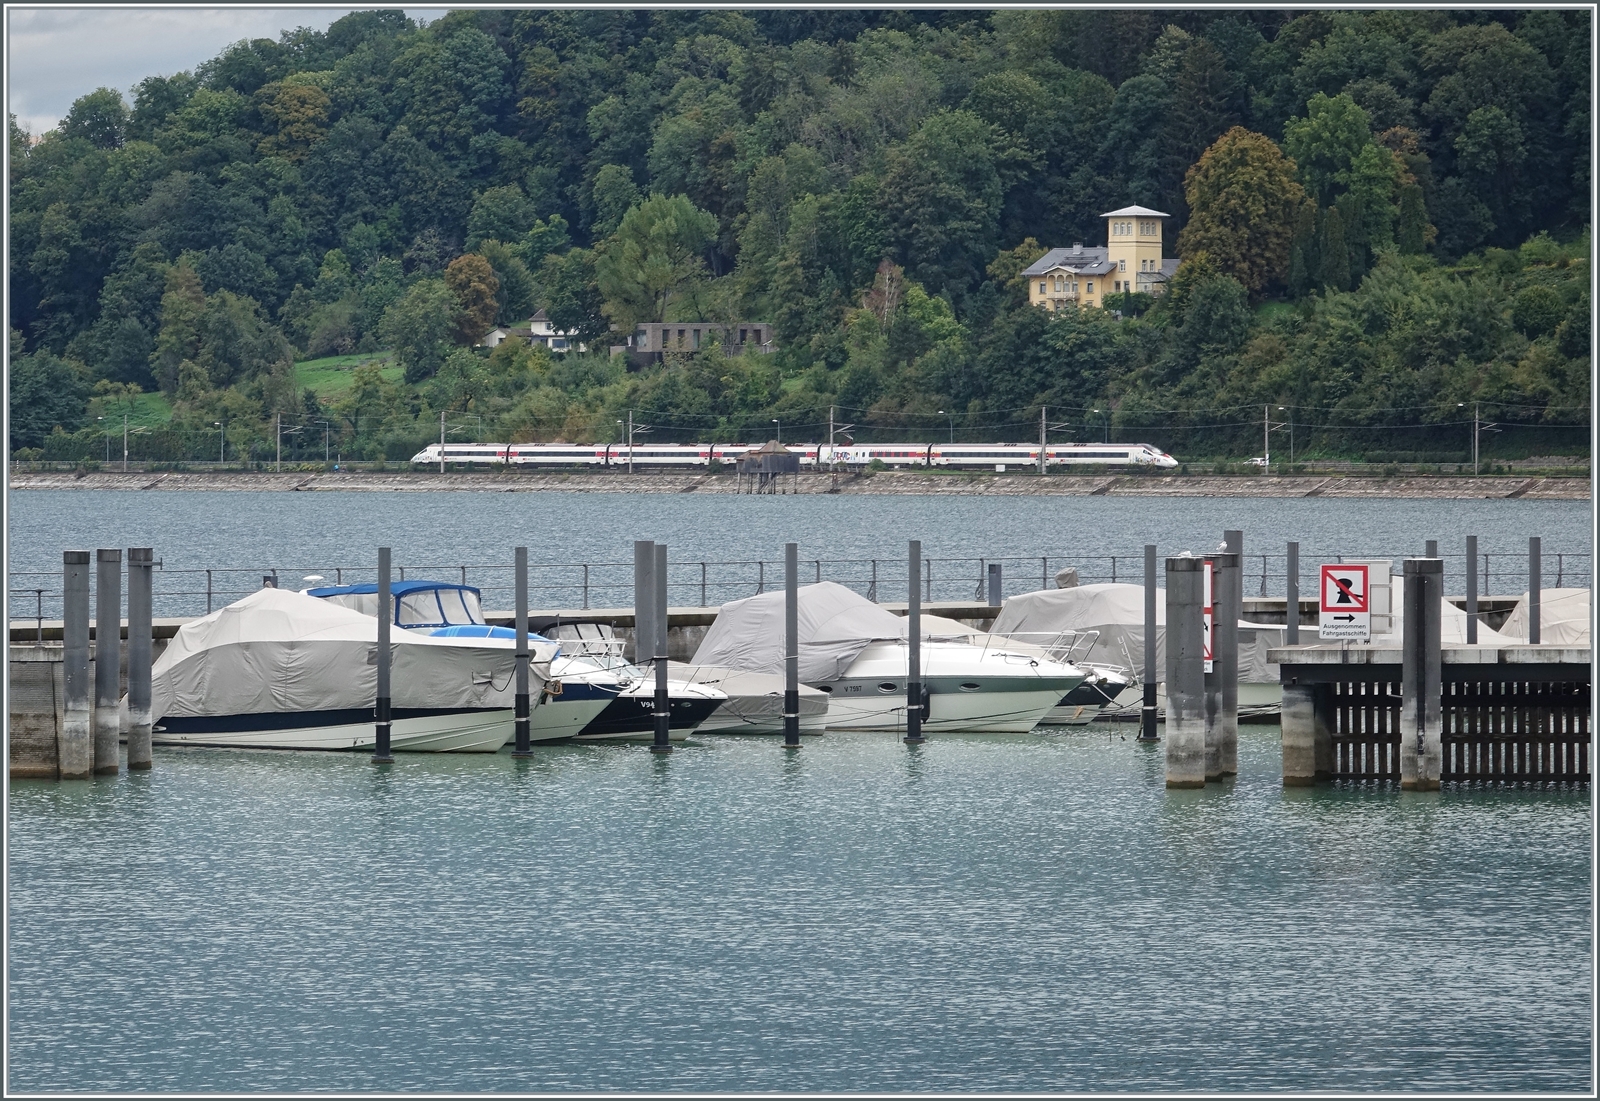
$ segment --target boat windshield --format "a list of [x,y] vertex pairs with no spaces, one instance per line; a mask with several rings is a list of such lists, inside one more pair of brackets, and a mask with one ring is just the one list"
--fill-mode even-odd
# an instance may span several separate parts
[[479,625],[485,624],[478,595],[468,590],[452,588],[418,590],[401,596],[397,602],[396,621],[400,627]]

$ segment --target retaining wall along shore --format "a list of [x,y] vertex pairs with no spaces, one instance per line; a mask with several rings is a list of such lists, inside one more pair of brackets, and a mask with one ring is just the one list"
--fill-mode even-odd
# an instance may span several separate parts
[[[783,479],[785,487],[801,494],[1180,497],[1499,499],[1589,500],[1591,483],[1585,477],[1325,476],[1211,476],[1014,474],[883,471],[858,474],[807,473]],[[286,473],[254,472],[175,472],[11,473],[11,490],[53,489],[263,491],[459,491],[732,494],[739,492],[739,479],[733,472],[560,473],[519,470],[445,473],[406,470],[393,472]]]

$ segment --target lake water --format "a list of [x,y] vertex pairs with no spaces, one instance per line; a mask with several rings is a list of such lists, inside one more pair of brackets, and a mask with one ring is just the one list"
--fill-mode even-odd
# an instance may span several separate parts
[[1275,730],[1245,729],[1237,781],[1196,793],[1164,790],[1159,749],[1137,745],[1126,729],[938,738],[913,751],[889,736],[828,735],[787,756],[770,738],[709,739],[659,759],[637,748],[547,747],[531,759],[405,755],[386,772],[355,756],[160,750],[153,773],[88,784],[10,784],[10,1085],[13,1090],[1175,1090],[1584,1090],[1592,1070],[1590,811],[1588,791],[1282,790]]
[[[755,592],[757,569],[715,563],[765,559],[765,585],[779,584],[784,542],[798,542],[804,580],[815,576],[812,560],[823,559],[823,576],[865,588],[871,558],[878,558],[883,599],[904,599],[904,577],[907,539],[922,539],[936,599],[974,599],[981,558],[1006,558],[1006,592],[1037,588],[1062,565],[1079,565],[1086,580],[1109,580],[1109,555],[1119,555],[1119,580],[1142,580],[1142,546],[1153,541],[1162,554],[1215,549],[1225,528],[1245,531],[1247,595],[1260,592],[1261,554],[1269,555],[1267,592],[1282,594],[1285,541],[1301,542],[1302,591],[1309,594],[1319,559],[1422,554],[1424,539],[1439,539],[1453,591],[1464,591],[1464,538],[1474,533],[1493,564],[1485,592],[1521,593],[1526,586],[1527,538],[1543,537],[1545,585],[1587,583],[1592,545],[1589,501],[1045,497],[789,496],[463,492],[400,492],[22,491],[10,495],[11,569],[36,574],[13,577],[12,588],[59,587],[62,548],[151,546],[164,567],[157,577],[157,616],[204,613],[206,578],[176,571],[232,568],[241,572],[213,577],[217,605],[258,586],[263,570],[283,568],[282,584],[298,586],[305,573],[371,580],[379,544],[393,546],[395,563],[432,576],[458,577],[457,565],[500,564],[468,573],[493,607],[508,607],[514,546],[530,546],[534,607],[580,607],[580,569],[551,563],[614,563],[591,571],[590,606],[632,605],[632,542],[646,538],[669,544],[674,603],[700,604],[699,562],[709,562],[707,600],[713,604]],[[32,615],[32,593],[13,596],[15,615]]]
[[[635,747],[541,747],[532,759],[406,755],[383,771],[357,756],[158,749],[154,772],[83,783],[10,782],[7,792],[10,1090],[1281,1090],[1588,1090],[1592,1073],[1592,810],[1588,789],[1400,791],[1360,786],[1283,790],[1276,728],[1245,728],[1237,780],[1194,793],[1164,790],[1160,747],[1139,746],[1126,726],[1010,736],[944,736],[911,750],[890,736],[828,735],[787,756],[770,738],[701,739],[662,759]],[[11,567],[58,571],[62,547],[152,545],[170,568],[369,562],[379,541],[412,562],[507,561],[519,541],[545,561],[626,560],[634,537],[663,539],[682,557],[776,558],[791,537],[813,556],[896,558],[919,535],[933,555],[1136,553],[1140,543],[1205,550],[1230,526],[1246,530],[1247,551],[1299,537],[1307,553],[1399,553],[1478,532],[1486,550],[1516,555],[1539,533],[1548,553],[1590,550],[1587,502],[1124,500],[1104,498],[699,498],[562,494],[38,493],[11,495]]]

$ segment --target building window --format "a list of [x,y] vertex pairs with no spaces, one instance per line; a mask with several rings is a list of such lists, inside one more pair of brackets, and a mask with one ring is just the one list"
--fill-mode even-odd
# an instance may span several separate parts
[[1086,285],[1086,293],[1092,295],[1094,292],[1094,285],[1093,281],[1088,281]]
[[1119,272],[1126,272],[1126,260],[1121,258],[1118,262],[1118,268]]
[[692,332],[692,350],[698,350],[701,345],[701,329],[694,329]]
[[1039,293],[1042,295],[1046,293],[1046,282],[1042,281],[1039,284]]

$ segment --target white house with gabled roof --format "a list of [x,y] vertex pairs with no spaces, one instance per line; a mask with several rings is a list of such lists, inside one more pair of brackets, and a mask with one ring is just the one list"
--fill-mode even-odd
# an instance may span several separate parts
[[1054,248],[1023,272],[1027,280],[1030,303],[1054,311],[1070,305],[1100,307],[1106,295],[1136,291],[1156,295],[1164,292],[1166,283],[1178,266],[1179,259],[1163,257],[1162,224],[1170,215],[1139,206],[1130,206],[1101,215],[1107,221],[1107,245],[1102,248],[1076,244],[1071,248]]

